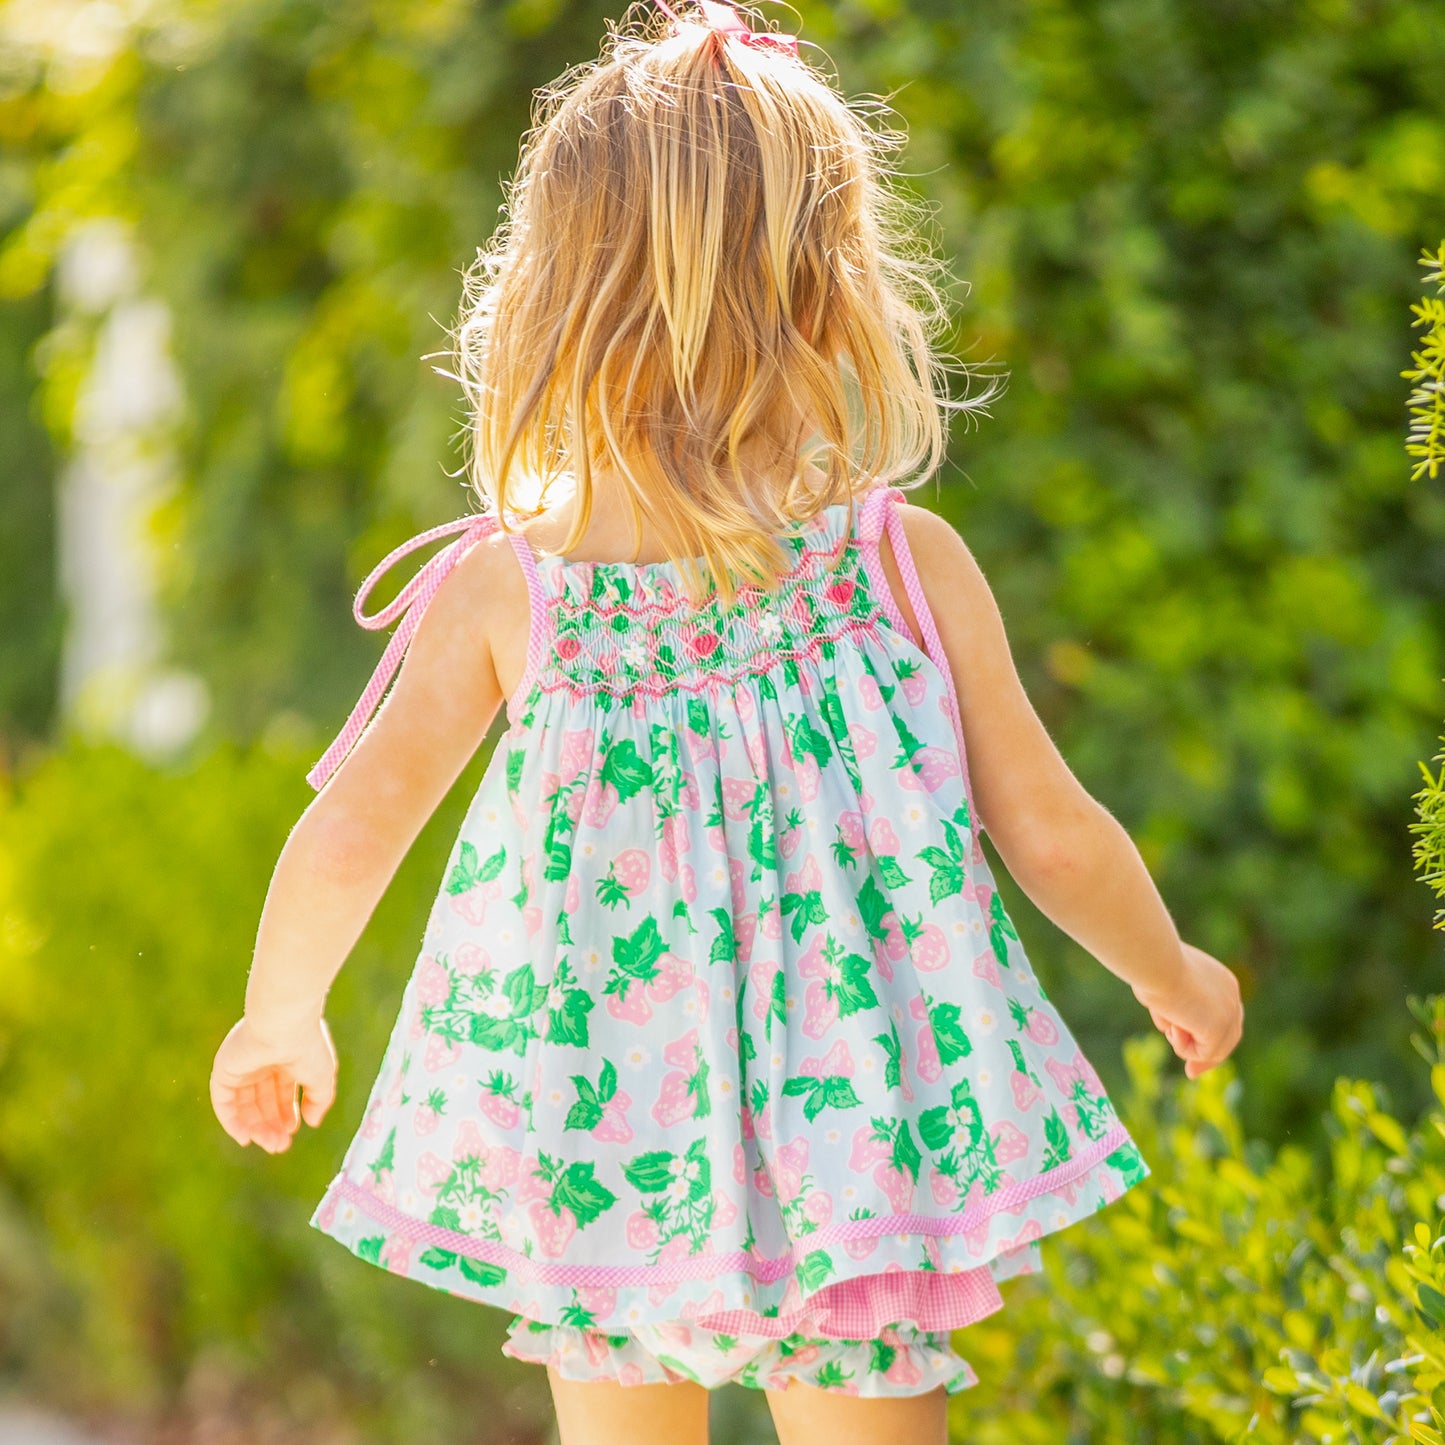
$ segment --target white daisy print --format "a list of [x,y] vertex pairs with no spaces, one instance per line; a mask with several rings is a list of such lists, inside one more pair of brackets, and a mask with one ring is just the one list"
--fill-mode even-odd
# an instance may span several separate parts
[[624,1065],[634,1071],[643,1068],[650,1060],[651,1056],[648,1050],[638,1043],[626,1050],[622,1056]]

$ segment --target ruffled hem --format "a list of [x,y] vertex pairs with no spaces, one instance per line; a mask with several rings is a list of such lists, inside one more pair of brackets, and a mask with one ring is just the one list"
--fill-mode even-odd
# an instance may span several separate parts
[[[646,1324],[684,1320],[724,1333],[745,1332],[777,1338],[800,1332],[831,1339],[872,1337],[882,1324],[903,1321],[934,1332],[960,1329],[1002,1308],[999,1281],[1041,1269],[1039,1240],[1101,1209],[1151,1172],[1121,1123],[1073,1160],[985,1200],[986,1212],[933,1216],[916,1213],[842,1221],[799,1237],[790,1253],[771,1260],[738,1250],[689,1255],[651,1265],[608,1265],[539,1259],[529,1238],[518,1251],[495,1239],[464,1235],[415,1217],[342,1173],[330,1185],[309,1222],[364,1260],[460,1297],[494,1305],[540,1323],[630,1330]],[[1003,1226],[1015,1214],[1017,1233],[1010,1237]]]
[[615,1381],[625,1386],[691,1381],[709,1389],[732,1382],[756,1389],[782,1390],[794,1380],[858,1397],[895,1397],[927,1393],[942,1386],[949,1395],[978,1384],[977,1372],[954,1349],[947,1334],[917,1330],[901,1323],[882,1327],[874,1338],[809,1338],[799,1334],[781,1340],[772,1337],[710,1331],[696,1322],[667,1321],[616,1334],[572,1326],[544,1324],[518,1316],[512,1321],[501,1350],[509,1357],[550,1367],[566,1380]]

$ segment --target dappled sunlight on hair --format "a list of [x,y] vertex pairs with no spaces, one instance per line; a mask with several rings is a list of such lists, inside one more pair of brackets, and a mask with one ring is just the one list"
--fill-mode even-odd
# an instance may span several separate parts
[[[560,477],[576,487],[568,551],[588,528],[598,467],[623,480],[637,538],[644,518],[657,530],[696,594],[714,580],[729,601],[736,582],[770,586],[783,562],[773,538],[782,528],[865,489],[931,473],[944,458],[947,410],[983,410],[999,388],[959,401],[947,397],[946,373],[971,369],[942,359],[935,346],[948,323],[939,263],[921,236],[921,208],[897,186],[888,162],[904,138],[878,122],[882,103],[846,100],[820,70],[783,48],[749,44],[701,23],[675,24],[651,9],[642,21],[611,30],[599,59],[574,68],[540,94],[499,228],[468,273],[463,315],[456,332],[457,372],[470,404],[469,469],[477,491],[501,512],[516,511],[519,478],[531,478],[543,508]],[[764,468],[743,467],[743,449],[777,458]]]

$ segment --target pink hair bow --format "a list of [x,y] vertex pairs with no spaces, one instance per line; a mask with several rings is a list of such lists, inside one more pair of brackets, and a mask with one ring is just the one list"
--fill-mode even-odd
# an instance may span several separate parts
[[[776,49],[796,58],[798,52],[798,36],[770,31],[753,31],[730,4],[721,3],[717,0],[697,0],[705,23],[725,36],[753,46]],[[683,19],[663,0],[654,0],[659,8],[676,22],[681,23]]]

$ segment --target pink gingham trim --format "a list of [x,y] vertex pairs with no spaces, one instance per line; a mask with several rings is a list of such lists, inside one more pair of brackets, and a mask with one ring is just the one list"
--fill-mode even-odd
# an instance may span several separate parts
[[907,1320],[928,1331],[960,1329],[1003,1308],[1004,1302],[990,1270],[985,1266],[965,1271],[892,1270],[854,1278],[823,1286],[802,1305],[771,1318],[743,1309],[699,1315],[689,1322],[714,1332],[780,1339],[792,1334],[850,1340],[876,1340],[887,1327]]
[[704,1279],[740,1271],[768,1283],[791,1273],[803,1256],[820,1246],[847,1240],[897,1235],[951,1236],[971,1232],[996,1212],[1013,1208],[1040,1194],[1052,1192],[1078,1177],[1131,1139],[1122,1121],[1068,1161],[1023,1181],[1007,1185],[959,1214],[945,1217],[907,1213],[845,1221],[823,1226],[808,1234],[784,1255],[765,1260],[745,1251],[690,1256],[667,1264],[627,1266],[549,1264],[525,1255],[497,1241],[480,1239],[417,1219],[384,1202],[342,1174],[336,1177],[326,1193],[348,1200],[384,1226],[429,1245],[507,1268],[518,1280],[567,1287],[597,1287],[658,1284]]
[[[358,591],[352,609],[359,626],[376,631],[402,619],[343,729],[306,777],[309,784],[318,792],[359,740],[395,674],[426,607],[456,563],[472,544],[496,530],[499,524],[495,514],[483,514],[455,519],[424,531],[396,547],[372,570]],[[462,536],[431,558],[384,609],[369,616],[363,606],[373,587],[394,563],[428,542],[460,532]]]

